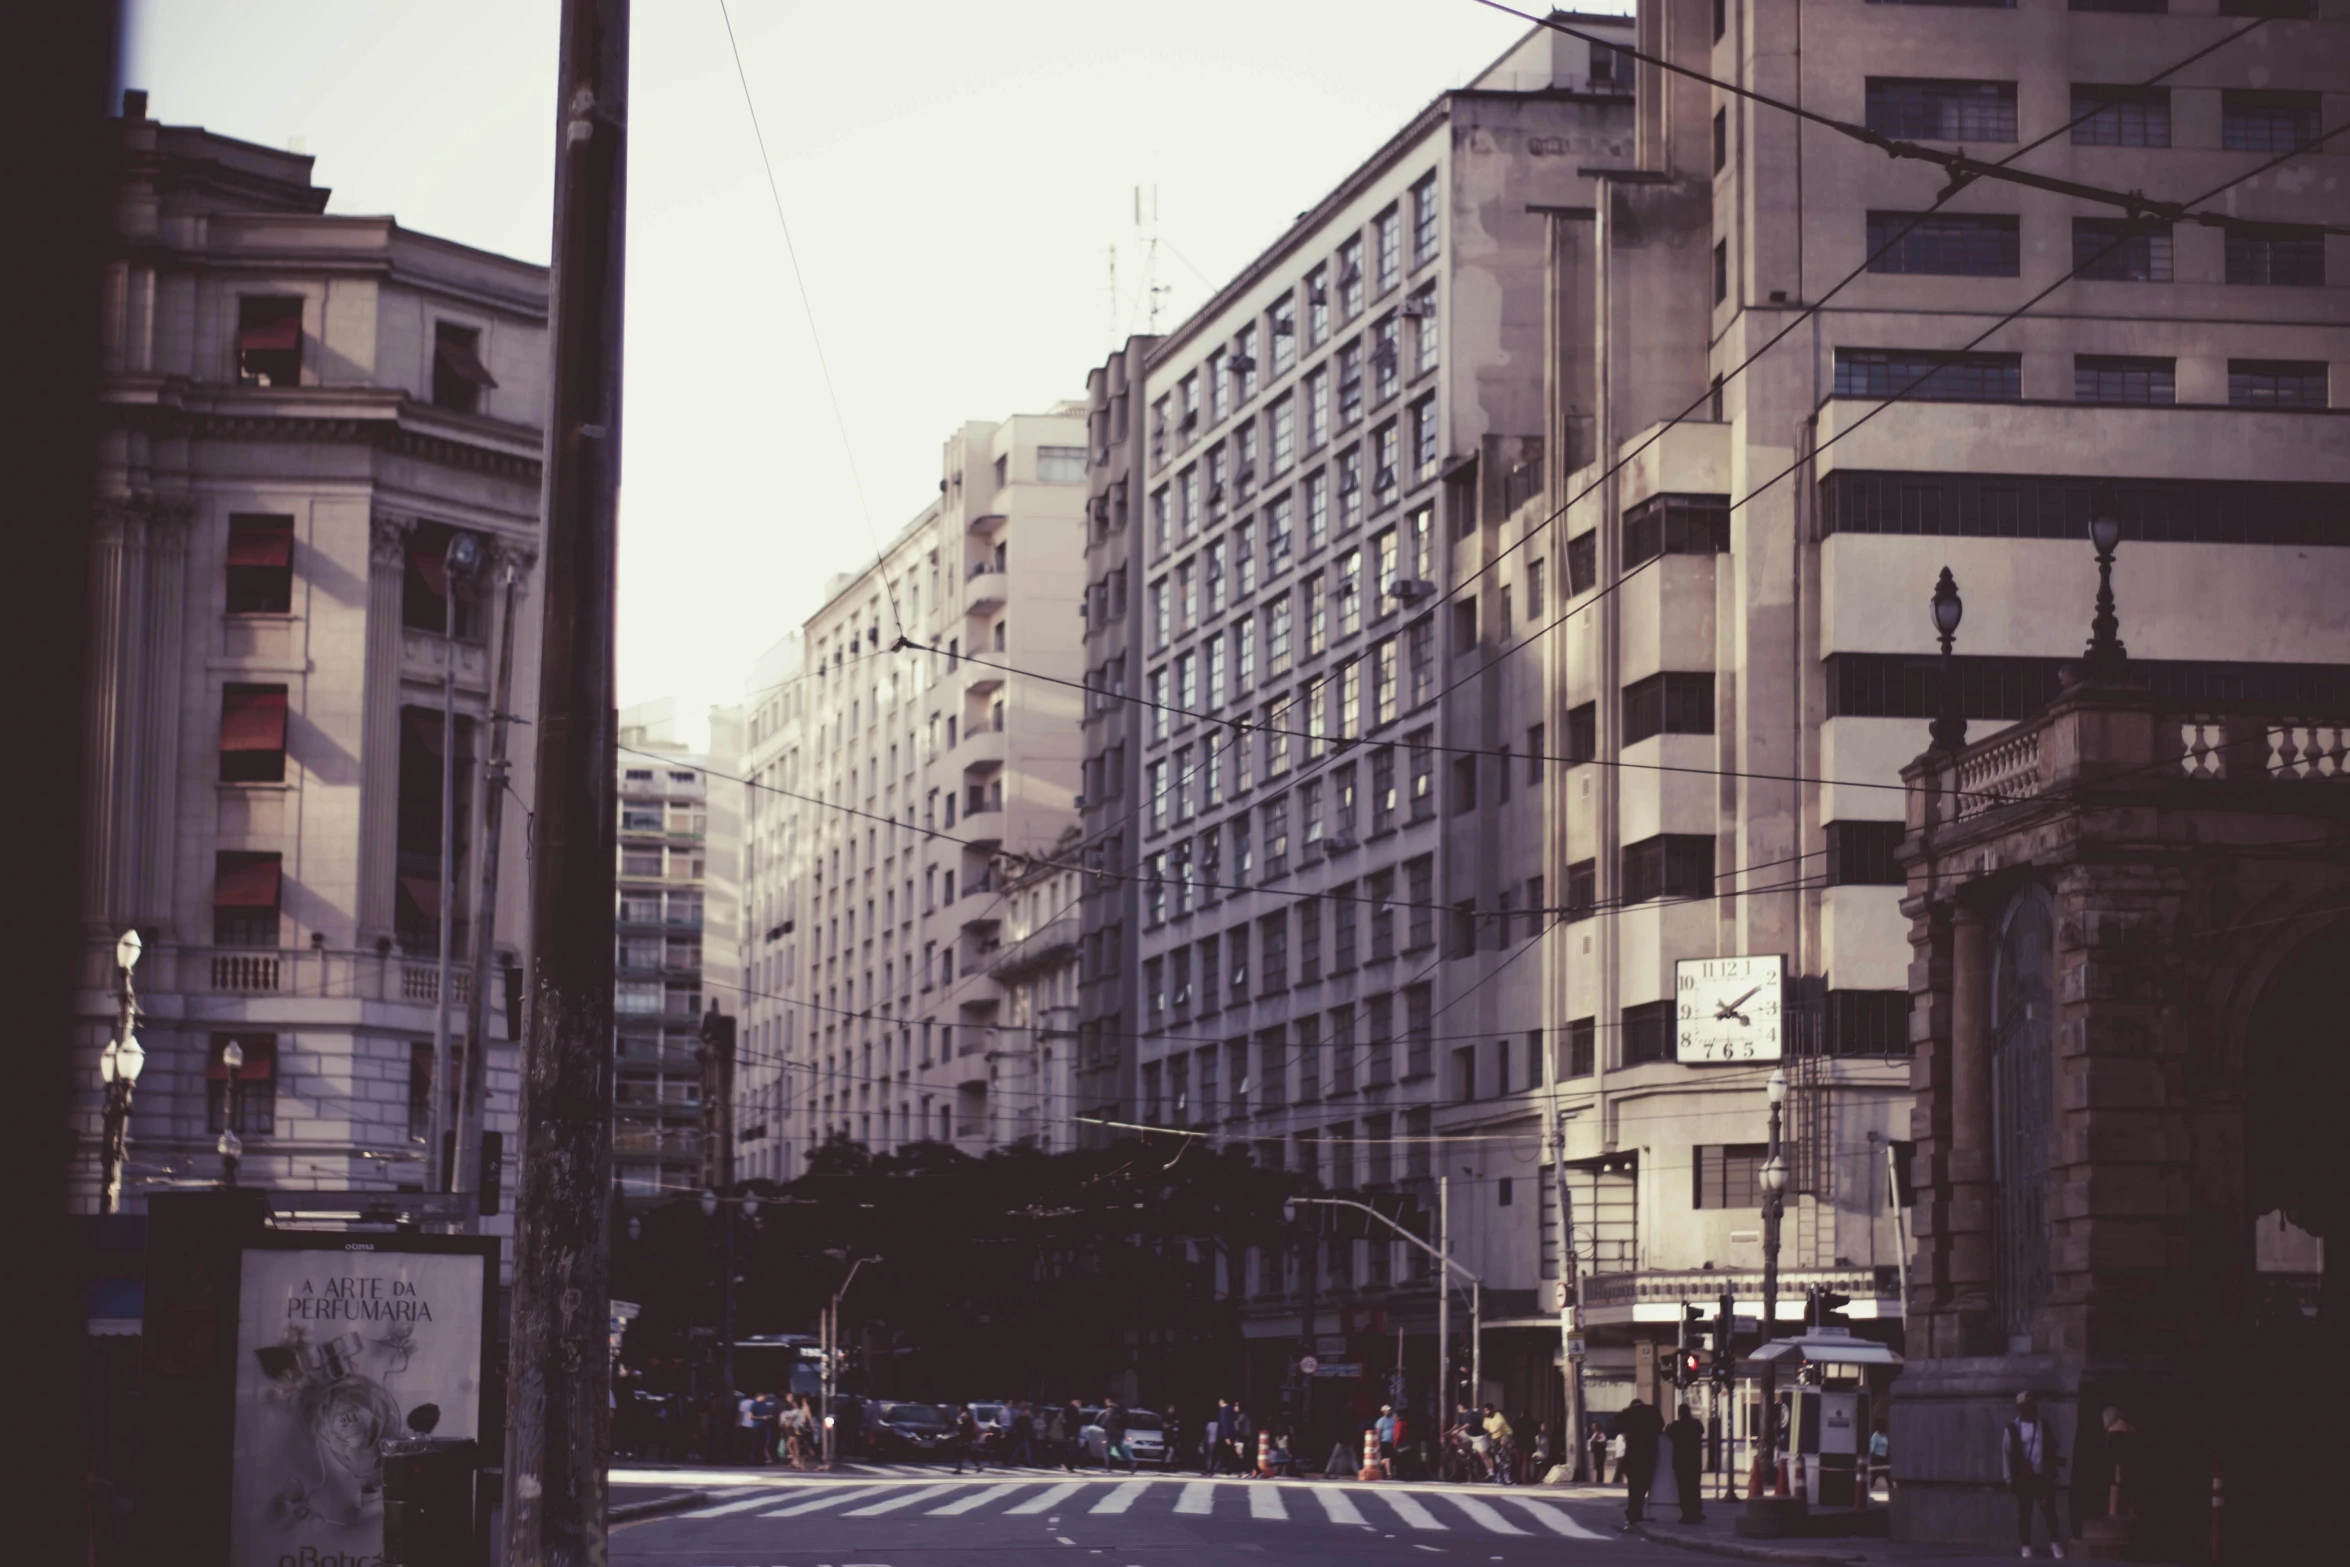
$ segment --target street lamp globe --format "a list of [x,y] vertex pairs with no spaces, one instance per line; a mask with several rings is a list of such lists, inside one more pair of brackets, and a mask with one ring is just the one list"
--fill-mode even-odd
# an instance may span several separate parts
[[1930,601],[1933,622],[1939,636],[1946,640],[1954,636],[1963,618],[1963,604],[1953,573],[1945,566],[1941,572]]
[[242,1139],[232,1130],[224,1130],[216,1145],[216,1150],[223,1159],[234,1159],[242,1156]]
[[143,943],[136,929],[132,928],[125,931],[118,940],[115,950],[117,967],[126,971],[135,967],[143,951]]
[[1783,1195],[1788,1183],[1786,1163],[1780,1155],[1774,1154],[1766,1160],[1760,1173],[1761,1184],[1767,1192],[1774,1196]]
[[470,578],[478,567],[481,557],[481,542],[478,536],[470,532],[460,530],[452,533],[445,551],[445,566],[453,577]]
[[627,1229],[628,1236],[631,1241],[641,1240],[642,1235],[642,1227],[641,1218],[632,1215],[628,1220]]
[[1295,1224],[1297,1217],[1297,1203],[1293,1200],[1284,1200],[1282,1215],[1285,1224]]
[[760,1203],[758,1196],[754,1193],[746,1192],[740,1201],[742,1214],[745,1219],[755,1219],[759,1209]]
[[143,1069],[145,1053],[135,1035],[127,1035],[114,1050],[115,1059],[114,1070],[125,1084],[135,1084]]
[[241,1045],[232,1040],[223,1048],[222,1059],[224,1067],[232,1073],[241,1071],[245,1058]]
[[1766,1084],[1766,1095],[1768,1103],[1774,1106],[1784,1103],[1787,1092],[1787,1079],[1782,1069],[1774,1068]]
[[714,1217],[718,1209],[718,1198],[713,1190],[706,1188],[700,1193],[699,1206],[705,1217]]

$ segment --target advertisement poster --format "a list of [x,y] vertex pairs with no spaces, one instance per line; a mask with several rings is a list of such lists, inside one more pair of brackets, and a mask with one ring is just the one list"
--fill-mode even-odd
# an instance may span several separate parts
[[398,1250],[323,1238],[315,1249],[251,1248],[243,1253],[236,1376],[231,1561],[234,1567],[374,1567],[383,1549],[382,1440],[414,1434],[467,1438],[478,1436],[484,1345],[484,1291],[489,1261],[482,1254]]

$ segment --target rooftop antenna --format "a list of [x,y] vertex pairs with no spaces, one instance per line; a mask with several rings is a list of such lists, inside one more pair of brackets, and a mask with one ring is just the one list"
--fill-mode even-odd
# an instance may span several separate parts
[[1134,206],[1135,222],[1143,248],[1143,277],[1139,298],[1146,303],[1147,332],[1154,336],[1158,333],[1157,320],[1162,296],[1171,290],[1157,282],[1155,269],[1158,240],[1158,191],[1155,184],[1150,188],[1149,219],[1147,226],[1144,220],[1142,186],[1134,186]]
[[1114,243],[1107,247],[1108,273],[1108,346],[1113,353],[1118,345],[1117,340],[1119,296],[1117,282],[1117,247]]

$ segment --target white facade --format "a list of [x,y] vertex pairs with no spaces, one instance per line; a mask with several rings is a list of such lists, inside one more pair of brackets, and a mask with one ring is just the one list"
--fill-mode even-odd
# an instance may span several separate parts
[[[401,229],[390,217],[326,216],[306,158],[133,117],[119,123],[125,160],[103,330],[106,410],[84,766],[92,805],[82,912],[89,940],[77,1058],[82,1193],[95,1198],[101,1101],[97,1060],[112,1025],[112,947],[126,927],[146,942],[136,977],[147,1066],[135,1092],[126,1206],[155,1186],[218,1180],[217,1134],[234,1122],[244,1143],[242,1180],[280,1190],[419,1189],[436,1007],[441,677],[454,657],[459,735],[455,1035],[465,1033],[466,936],[477,883],[478,773],[505,571],[518,574],[512,786],[531,796],[540,630],[533,579],[545,391],[546,270]],[[488,1127],[504,1136],[512,1192],[516,1029],[506,976],[528,946],[522,812],[508,806],[490,987]],[[460,598],[457,637],[445,638],[439,558],[457,530],[485,545],[487,585]],[[234,1039],[246,1061],[233,1103],[221,1055]]]
[[743,697],[741,928],[736,996],[730,999],[714,968],[705,981],[723,1005],[737,1005],[739,1017],[736,1087],[737,1177],[784,1182],[801,1173],[792,1139],[795,1086],[804,1088],[804,1077],[787,1070],[787,1038],[798,1037],[784,971],[785,938],[794,934],[795,881],[805,873],[804,814],[784,792],[798,787],[807,681],[803,638],[795,627],[754,663]]
[[1064,404],[1046,413],[965,425],[945,443],[940,496],[890,542],[873,569],[836,580],[825,604],[800,628],[806,661],[799,705],[753,733],[750,981],[755,1061],[788,1081],[744,1081],[743,1104],[783,1106],[781,1175],[801,1174],[807,1153],[828,1136],[847,1136],[880,1152],[931,1139],[978,1151],[1019,1120],[997,1113],[1014,1097],[1042,1116],[1066,1116],[1065,1103],[1027,1083],[990,1092],[1010,1024],[1007,990],[990,971],[1006,942],[1003,864],[1048,853],[1075,822],[1079,774],[1084,407]]

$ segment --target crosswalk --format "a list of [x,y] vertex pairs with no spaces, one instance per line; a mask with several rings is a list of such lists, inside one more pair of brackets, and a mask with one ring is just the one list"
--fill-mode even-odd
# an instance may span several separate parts
[[772,1485],[749,1497],[737,1494],[680,1515],[688,1519],[734,1518],[793,1519],[823,1513],[845,1520],[1038,1516],[1113,1517],[1157,1512],[1182,1517],[1332,1525],[1429,1535],[1455,1532],[1504,1536],[1548,1535],[1595,1541],[1613,1537],[1585,1523],[1557,1500],[1505,1490],[1474,1494],[1460,1488],[1301,1481],[1242,1481],[1141,1475],[1115,1480],[1052,1480],[1048,1471],[1008,1478],[942,1479],[933,1468],[913,1477],[857,1477]]

